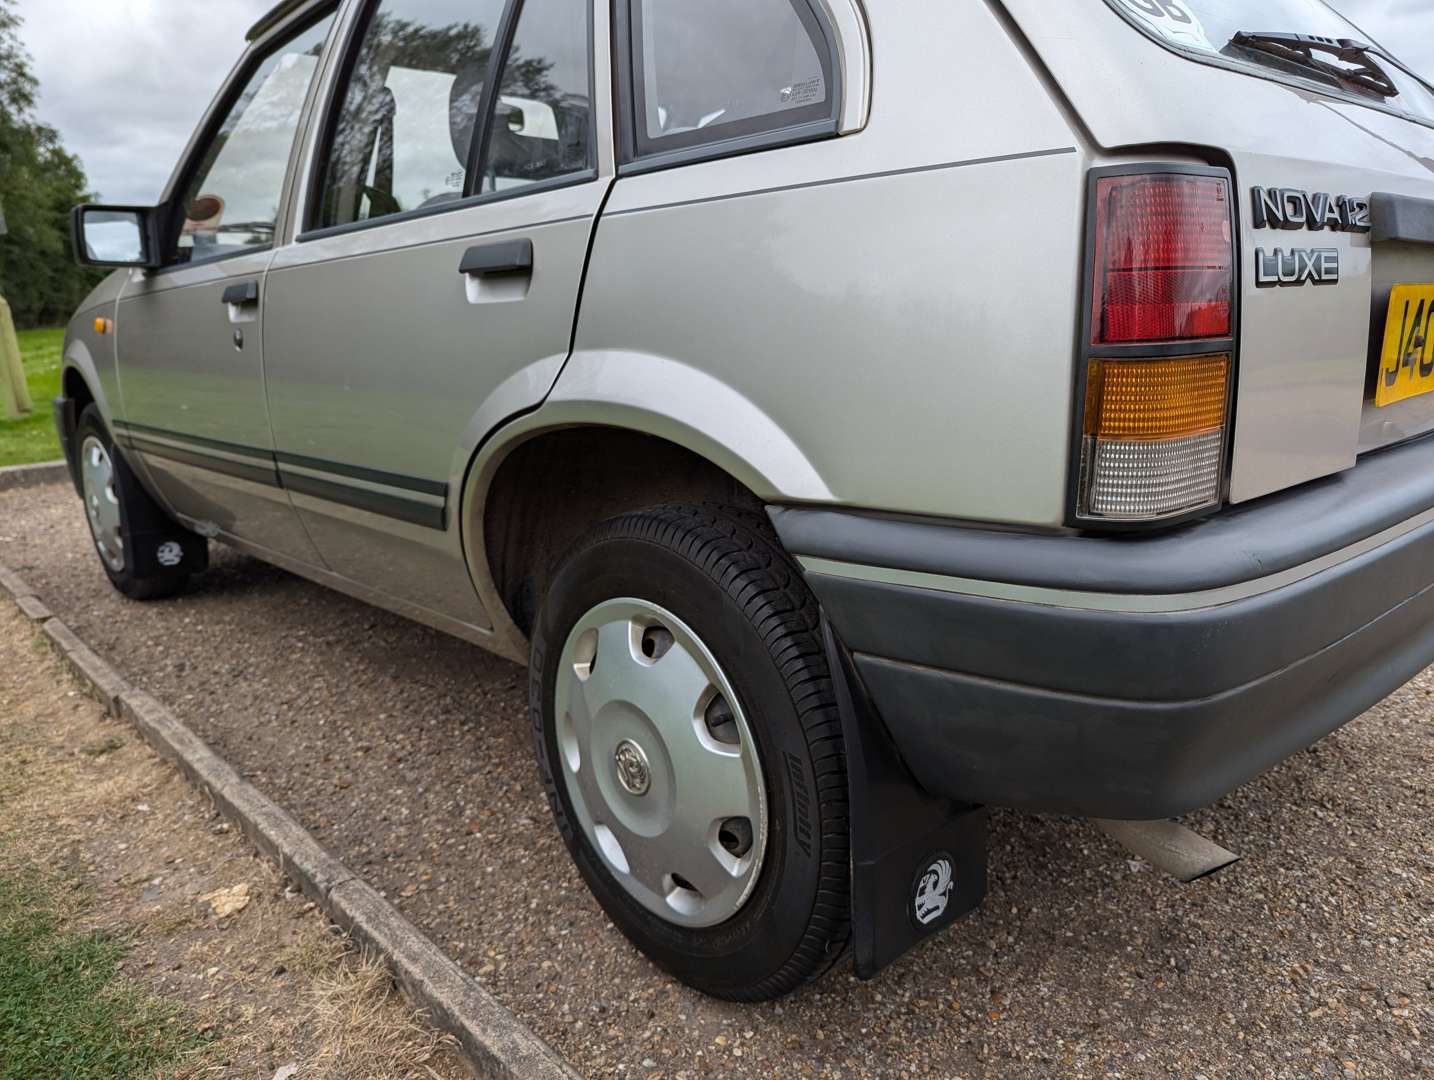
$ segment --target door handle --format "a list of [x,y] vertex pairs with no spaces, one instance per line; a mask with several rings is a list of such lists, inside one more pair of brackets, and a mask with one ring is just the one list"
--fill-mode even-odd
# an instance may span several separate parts
[[533,266],[533,246],[531,240],[524,239],[470,247],[464,254],[458,269],[460,274],[473,277],[504,274],[531,273]]
[[245,305],[258,303],[259,297],[259,283],[253,280],[228,285],[222,295],[222,302],[227,305]]

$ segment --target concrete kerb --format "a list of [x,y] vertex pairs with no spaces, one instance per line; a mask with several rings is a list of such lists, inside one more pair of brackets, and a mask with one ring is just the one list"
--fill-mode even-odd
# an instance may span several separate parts
[[113,716],[129,721],[159,754],[177,766],[190,782],[208,794],[222,814],[236,823],[259,851],[273,860],[336,925],[385,961],[411,1002],[428,1012],[434,1024],[456,1037],[476,1075],[507,1080],[578,1080],[578,1075],[559,1055],[456,964],[384,898],[314,840],[300,824],[248,782],[152,696],[133,687],[78,638],[62,620],[53,616],[16,575],[0,564],[0,588],[40,627],[54,650]]
[[69,481],[69,475],[66,463],[62,460],[23,465],[0,467],[0,492],[21,488],[44,486]]

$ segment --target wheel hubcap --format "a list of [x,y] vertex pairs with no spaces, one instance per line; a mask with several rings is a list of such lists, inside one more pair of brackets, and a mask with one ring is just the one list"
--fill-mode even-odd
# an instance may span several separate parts
[[578,822],[618,882],[649,911],[673,923],[690,927],[711,927],[733,916],[746,902],[759,877],[767,836],[766,794],[756,745],[730,683],[705,645],[681,620],[656,604],[628,597],[599,604],[576,622],[563,648],[556,688],[556,731],[562,781]]
[[112,571],[119,573],[125,569],[125,555],[121,523],[120,507],[115,489],[113,463],[107,450],[97,437],[90,435],[84,441],[81,448],[81,472],[83,496],[90,529],[100,557]]

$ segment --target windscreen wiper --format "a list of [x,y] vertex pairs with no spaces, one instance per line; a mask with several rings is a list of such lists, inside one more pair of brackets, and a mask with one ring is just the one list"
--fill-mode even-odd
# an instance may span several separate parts
[[[1311,70],[1340,83],[1349,84],[1384,98],[1398,97],[1399,90],[1387,74],[1374,60],[1375,55],[1388,60],[1384,53],[1372,45],[1348,38],[1332,38],[1289,33],[1269,33],[1239,31],[1231,38],[1230,45],[1256,52]],[[1315,54],[1329,55],[1347,67],[1322,59]]]

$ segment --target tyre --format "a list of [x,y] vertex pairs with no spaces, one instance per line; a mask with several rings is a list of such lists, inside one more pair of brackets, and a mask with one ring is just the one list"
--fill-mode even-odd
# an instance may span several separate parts
[[581,540],[559,565],[547,590],[531,637],[530,706],[539,760],[556,822],[584,879],[613,923],[657,964],[700,991],[731,1000],[756,1001],[783,995],[824,972],[844,953],[850,934],[848,799],[842,733],[821,638],[818,608],[796,568],[760,520],[709,508],[665,506],[617,516]]
[[102,567],[117,591],[134,600],[155,600],[173,595],[186,587],[190,574],[207,562],[207,546],[203,539],[170,521],[142,488],[118,452],[96,405],[86,406],[79,419],[74,440],[78,478],[87,521]]

